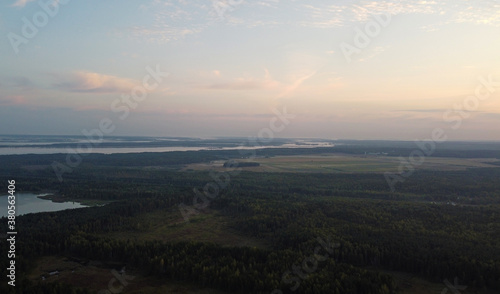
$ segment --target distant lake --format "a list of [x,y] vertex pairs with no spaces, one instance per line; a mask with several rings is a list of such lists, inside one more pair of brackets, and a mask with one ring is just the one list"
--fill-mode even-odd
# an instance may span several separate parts
[[[17,193],[16,194],[16,216],[22,215],[30,213],[46,212],[57,211],[69,209],[88,207],[76,202],[68,202],[58,203],[36,197],[39,196],[43,196],[48,194]],[[0,196],[0,217],[8,215],[8,196]]]
[[[109,148],[98,148],[96,147],[92,149],[92,153],[112,154],[121,153],[131,153],[154,152],[161,152],[184,151],[193,151],[206,150],[209,148],[195,147],[139,147]],[[68,148],[54,148],[32,147],[17,147],[13,148],[0,148],[0,155],[10,155],[33,154],[47,154],[68,153]]]
[[[92,153],[112,154],[121,153],[131,153],[154,152],[190,151],[211,150],[227,150],[250,149],[277,148],[304,148],[327,147],[332,147],[336,145],[328,143],[313,143],[306,145],[291,143],[293,144],[284,144],[276,146],[260,146],[250,147],[246,146],[232,147],[184,147],[180,146],[170,147],[114,147],[100,148],[98,147],[92,148]],[[33,154],[45,154],[68,153],[68,148],[35,147],[6,147],[0,148],[0,155],[10,155]]]

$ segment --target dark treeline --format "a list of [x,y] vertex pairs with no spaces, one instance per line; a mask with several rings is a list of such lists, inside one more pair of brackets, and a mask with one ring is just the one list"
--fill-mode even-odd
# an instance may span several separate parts
[[[417,171],[403,182],[395,185],[396,190],[392,192],[383,175],[371,173],[364,174],[266,173],[257,174],[244,172],[237,176],[230,176],[231,186],[253,193],[256,198],[261,193],[303,194],[311,196],[334,196],[391,200],[419,201],[443,203],[452,202],[459,204],[500,204],[500,168],[476,168],[463,171]],[[206,172],[182,172],[134,168],[110,167],[98,167],[83,164],[72,172],[64,175],[64,181],[60,182],[50,168],[30,170],[14,169],[7,174],[6,170],[0,167],[0,181],[14,179],[23,184],[18,187],[18,191],[57,191],[57,195],[74,199],[82,198],[87,199],[113,200],[171,195],[191,195],[193,188],[203,189],[206,184],[215,180]]]

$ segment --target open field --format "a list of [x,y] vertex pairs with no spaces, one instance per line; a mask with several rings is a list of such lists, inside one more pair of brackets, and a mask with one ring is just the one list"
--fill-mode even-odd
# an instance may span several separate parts
[[[347,173],[370,172],[376,173],[391,172],[397,172],[401,162],[399,158],[395,157],[368,155],[364,156],[340,154],[322,154],[324,155],[292,156],[261,157],[250,159],[242,159],[237,161],[244,162],[257,162],[261,166],[253,167],[243,167],[244,170],[259,172],[306,172],[329,173]],[[448,171],[457,170],[463,170],[471,168],[499,167],[491,163],[498,162],[498,159],[489,158],[479,159],[426,157],[424,161],[421,165],[412,165],[417,169],[427,169]],[[220,171],[229,170],[223,166],[225,161],[220,160],[209,163],[200,163],[187,165],[183,170],[215,170]]]
[[[113,277],[111,271],[114,267],[109,265],[105,265],[98,261],[93,261],[75,260],[62,256],[46,256],[37,260],[36,265],[30,273],[29,277],[33,282],[41,281],[43,276],[45,282],[61,282],[70,284],[78,287],[87,288],[97,291],[101,289],[106,289],[109,282]],[[49,272],[59,271],[58,275],[49,275]]]
[[[77,287],[86,288],[96,291],[109,290],[104,293],[111,293],[110,289],[114,291],[123,290],[118,292],[113,292],[154,294],[158,293],[197,294],[223,294],[228,292],[207,288],[201,288],[191,283],[175,282],[170,282],[154,277],[146,277],[137,272],[127,270],[126,275],[130,277],[126,279],[127,285],[123,287],[113,274],[112,270],[119,271],[120,267],[116,265],[104,264],[99,261],[89,260],[79,262],[63,256],[46,256],[39,259],[35,267],[32,271],[30,278],[33,282],[41,281],[41,276],[46,276],[45,282],[60,282],[70,284]],[[58,275],[49,276],[48,273],[56,270],[60,271]],[[111,282],[113,288],[108,288]]]
[[160,211],[141,215],[137,218],[136,229],[106,234],[107,237],[116,238],[122,240],[139,240],[143,241],[158,240],[169,242],[172,241],[185,241],[208,242],[219,244],[225,246],[241,246],[261,248],[266,248],[269,246],[264,241],[249,237],[237,232],[229,227],[230,219],[215,212],[209,212],[190,217],[189,222],[185,222],[177,209],[172,209],[165,211]]

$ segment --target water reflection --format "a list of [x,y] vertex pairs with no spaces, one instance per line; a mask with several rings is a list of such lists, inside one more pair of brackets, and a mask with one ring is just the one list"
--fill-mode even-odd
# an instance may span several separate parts
[[[60,203],[49,200],[41,199],[36,196],[43,196],[48,194],[17,193],[16,194],[16,217],[24,214],[41,212],[58,211],[68,209],[88,207],[76,202],[66,202]],[[0,216],[8,216],[8,197],[4,195],[0,197]]]

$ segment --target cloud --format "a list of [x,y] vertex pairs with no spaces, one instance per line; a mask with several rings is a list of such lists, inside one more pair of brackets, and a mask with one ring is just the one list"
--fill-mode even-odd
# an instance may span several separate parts
[[271,79],[242,78],[236,78],[230,81],[218,83],[214,83],[204,87],[205,89],[228,90],[262,90],[275,88],[279,83]]
[[[222,0],[200,1],[164,0],[155,0],[148,4],[140,6],[140,12],[149,15],[152,23],[146,26],[140,25],[130,26],[127,30],[127,35],[135,39],[162,44],[173,41],[181,40],[187,36],[197,34],[212,26],[217,26],[223,21],[225,25],[236,26],[243,26],[249,28],[261,27],[262,26],[268,27],[283,24],[275,20],[275,13],[278,8],[283,9],[278,0],[271,0],[254,2],[248,1],[239,2]],[[235,17],[237,11],[242,12],[246,12],[244,16],[239,17]],[[254,13],[248,14],[249,10]],[[265,15],[259,12],[266,12]]]
[[289,96],[307,80],[314,76],[319,71],[312,71],[296,76],[290,78],[291,82],[287,83],[279,82],[273,78],[267,69],[265,69],[265,74],[263,78],[247,77],[243,78],[241,77],[222,82],[216,82],[201,87],[202,89],[221,90],[231,90],[235,91],[254,90],[263,90],[276,91],[275,98],[281,98]]
[[429,113],[443,113],[447,111],[447,109],[408,109],[404,110],[395,110],[395,112],[412,112]]
[[315,71],[313,72],[297,78],[292,84],[285,86],[284,90],[279,94],[277,98],[281,98],[289,96],[307,80],[314,76],[319,71]]
[[[13,7],[17,7],[21,8],[25,7],[28,3],[36,1],[37,0],[17,0],[10,6]],[[54,4],[57,4],[61,1],[59,0],[52,0],[53,5]]]
[[[496,26],[500,26],[500,16],[497,12],[500,8],[498,1],[490,0],[459,0],[425,1],[404,0],[394,1],[390,0],[370,1],[362,0],[354,3],[344,0],[339,0],[333,3],[329,1],[279,1],[275,0],[234,2],[223,0],[200,1],[163,0],[154,0],[149,4],[141,5],[139,11],[147,15],[151,19],[151,23],[147,25],[138,24],[130,26],[127,30],[127,34],[137,39],[153,42],[164,43],[183,39],[187,36],[198,34],[213,26],[218,26],[222,22],[226,25],[246,28],[288,26],[298,26],[324,29],[349,26],[369,21],[375,15],[389,14],[393,16],[402,15],[433,15],[440,16],[438,20],[422,28],[427,31],[437,30],[443,25],[450,23],[459,23],[463,22]],[[216,3],[224,3],[222,12],[218,10]],[[286,19],[278,17],[276,15],[287,15]]]
[[481,113],[480,115],[483,117],[491,119],[500,120],[500,113]]
[[365,62],[381,54],[391,47],[387,46],[378,46],[374,48],[373,49],[373,50],[367,55],[363,57],[358,60],[360,62]]
[[55,75],[60,80],[52,86],[58,89],[71,92],[94,93],[109,93],[130,92],[132,88],[140,84],[138,81],[130,79],[90,72],[76,72],[66,76]]
[[222,82],[216,82],[201,87],[202,89],[217,90],[242,91],[247,91],[252,90],[256,91],[260,90],[269,91],[272,97],[276,99],[290,97],[304,82],[317,74],[320,70],[309,71],[300,75],[289,77],[289,82],[285,83],[276,80],[272,77],[267,69],[265,69],[265,74],[263,78],[255,77],[236,78]]
[[18,105],[22,105],[26,104],[25,97],[21,95],[13,95],[11,96],[0,96],[0,105],[7,106]]
[[195,34],[200,32],[203,30],[200,28],[174,27],[166,25],[162,25],[164,26],[153,28],[135,26],[130,28],[133,38],[149,41],[147,42],[166,43],[172,41],[179,40],[189,35]]
[[15,88],[19,90],[29,90],[33,89],[35,85],[29,78],[21,76],[17,76],[13,77],[5,77],[3,78],[4,84],[5,86]]
[[10,6],[15,7],[24,7],[27,3],[35,1],[36,0],[15,0],[17,1]]
[[128,35],[135,39],[162,44],[173,41],[180,40],[189,35],[196,34],[203,31],[207,24],[206,21],[208,14],[206,10],[207,5],[196,3],[189,1],[180,1],[168,0],[164,1],[156,0],[149,4],[140,6],[140,11],[151,16],[151,24],[146,26],[140,25],[136,25],[130,26],[127,30]]
[[481,24],[495,26],[500,26],[500,14],[497,13],[500,8],[498,1],[490,0],[454,0],[432,1],[417,1],[409,0],[391,1],[386,0],[382,1],[362,1],[357,4],[339,4],[317,5],[303,4],[302,8],[307,16],[305,21],[300,22],[301,26],[317,28],[327,28],[340,27],[356,23],[369,21],[375,15],[385,14],[398,15],[416,14],[427,15],[439,15],[442,20],[435,24],[428,25],[422,29],[429,31],[436,30],[438,26],[451,23],[468,23]]

